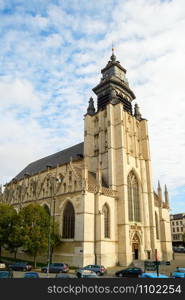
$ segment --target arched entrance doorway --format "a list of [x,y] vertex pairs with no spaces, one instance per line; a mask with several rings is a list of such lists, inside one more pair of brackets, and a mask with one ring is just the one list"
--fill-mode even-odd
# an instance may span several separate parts
[[132,250],[133,258],[134,260],[138,260],[139,258],[139,250],[140,242],[137,234],[134,234],[132,241]]

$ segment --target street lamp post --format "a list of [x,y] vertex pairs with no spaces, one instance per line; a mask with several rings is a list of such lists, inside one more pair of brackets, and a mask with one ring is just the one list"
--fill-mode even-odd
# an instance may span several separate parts
[[49,279],[49,271],[50,261],[51,247],[51,220],[50,222],[51,218],[51,202],[50,205],[50,210],[49,223],[48,238],[48,253],[47,264],[48,262],[47,267],[47,276]]
[[[52,203],[52,196],[51,194],[50,207],[49,223],[48,234],[48,250],[47,265],[47,276],[49,279],[49,271],[50,263],[51,247],[51,219]],[[47,165],[48,173],[49,175],[49,170],[51,167],[51,165]]]
[[[49,225],[48,236],[48,256],[47,263],[48,261],[47,270],[47,277],[49,277],[49,268],[51,260],[51,253],[52,255],[51,250],[51,217],[52,213],[51,212],[53,211],[52,229],[53,234],[54,233],[54,229],[55,215],[55,196],[54,198],[55,193],[55,189],[54,187],[55,183],[54,179],[56,178],[51,177],[51,192],[50,209]],[[53,210],[52,207],[52,202],[53,204]]]

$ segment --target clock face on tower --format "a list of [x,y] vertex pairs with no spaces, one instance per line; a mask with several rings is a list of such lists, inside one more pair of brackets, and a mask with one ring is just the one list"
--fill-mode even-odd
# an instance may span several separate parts
[[121,80],[125,80],[125,75],[123,71],[117,67],[115,67],[115,75],[121,79]]
[[107,70],[104,74],[104,78],[111,77],[114,73],[113,69],[111,69]]
[[113,76],[115,76],[119,78],[124,81],[125,81],[125,76],[124,72],[120,69],[117,67],[115,66],[107,70],[106,71],[103,76],[103,78],[107,78]]

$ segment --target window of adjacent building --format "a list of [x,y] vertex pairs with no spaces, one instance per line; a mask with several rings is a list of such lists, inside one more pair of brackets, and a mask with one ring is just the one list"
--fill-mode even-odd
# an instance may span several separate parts
[[179,232],[179,227],[175,228],[177,229],[177,232]]
[[63,216],[63,233],[62,237],[64,238],[68,238],[69,239],[74,238],[75,226],[75,213],[74,208],[71,202],[67,202],[67,203],[64,209]]
[[179,225],[178,222],[179,221],[176,221],[176,225]]
[[181,227],[181,232],[183,232],[183,227]]
[[128,190],[128,205],[129,217],[129,221],[133,221],[140,222],[140,212],[139,195],[139,187],[137,179],[134,173],[131,171],[128,176],[127,180]]
[[180,225],[182,225],[182,221],[180,221]]
[[173,232],[175,232],[175,228],[173,228]]
[[179,240],[180,236],[178,235],[173,235],[173,240]]
[[107,204],[105,204],[103,208],[104,224],[104,238],[110,238],[110,213],[109,208]]
[[174,225],[174,221],[173,220],[172,225]]
[[159,239],[159,225],[158,216],[156,212],[155,213],[155,217],[156,231],[156,238]]

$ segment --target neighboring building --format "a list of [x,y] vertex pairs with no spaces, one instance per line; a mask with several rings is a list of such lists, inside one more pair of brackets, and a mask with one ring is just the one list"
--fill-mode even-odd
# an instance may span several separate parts
[[184,246],[185,244],[184,240],[183,235],[185,236],[185,213],[180,213],[178,214],[170,215],[171,228],[172,238],[172,242],[173,246]]
[[36,202],[48,209],[59,223],[63,243],[56,248],[53,257],[55,261],[63,261],[74,266],[82,266],[95,263],[110,266],[118,265],[127,266],[134,260],[154,259],[157,248],[158,259],[171,260],[172,252],[168,192],[165,188],[165,201],[163,202],[160,183],[156,194],[153,189],[147,120],[142,117],[137,104],[132,109],[132,101],[136,98],[126,79],[126,71],[117,60],[113,51],[111,59],[101,71],[102,77],[99,83],[93,90],[97,96],[97,110],[95,109],[93,98],[90,98],[84,123],[84,142],[34,162],[30,164],[6,185],[4,193],[4,202],[10,203],[18,209],[32,202]]

